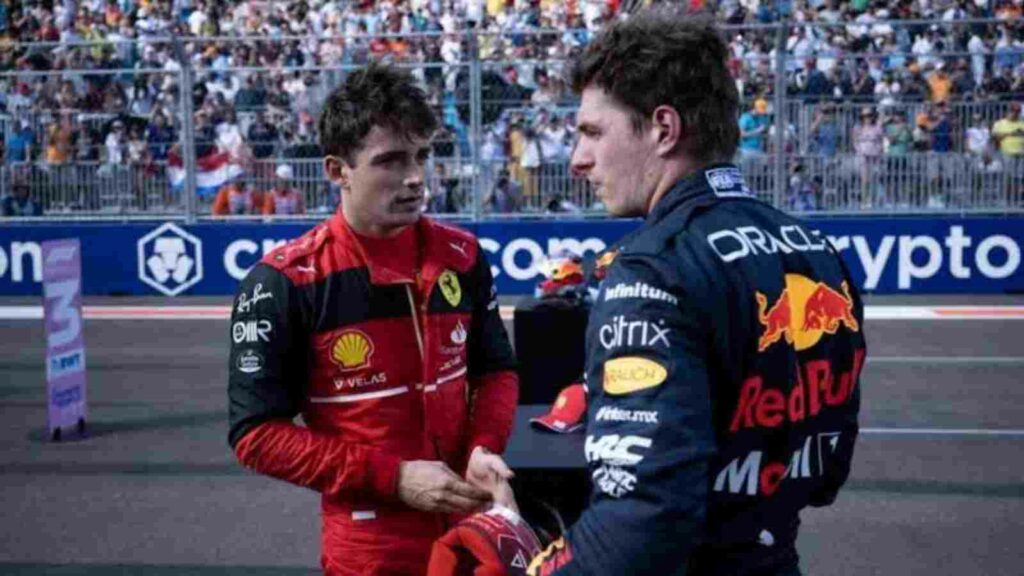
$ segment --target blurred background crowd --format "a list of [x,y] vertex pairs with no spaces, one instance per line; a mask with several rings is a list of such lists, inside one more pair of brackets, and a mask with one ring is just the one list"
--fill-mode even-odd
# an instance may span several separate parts
[[[160,212],[183,207],[182,190],[194,185],[203,211],[219,214],[290,214],[333,211],[339,194],[321,178],[315,121],[323,100],[349,69],[376,57],[411,67],[430,95],[444,126],[437,137],[431,171],[431,212],[515,214],[584,213],[601,209],[583,182],[572,180],[566,166],[572,148],[575,100],[565,83],[566,63],[607,22],[651,2],[622,0],[394,0],[390,1],[54,0],[0,0],[0,115],[3,215]],[[1024,207],[1024,24],[1022,0],[778,0],[688,1],[687,10],[715,13],[729,42],[732,68],[744,101],[739,159],[757,191],[771,201],[797,211],[843,210],[1008,209]],[[184,175],[192,157],[200,178],[192,185]]]

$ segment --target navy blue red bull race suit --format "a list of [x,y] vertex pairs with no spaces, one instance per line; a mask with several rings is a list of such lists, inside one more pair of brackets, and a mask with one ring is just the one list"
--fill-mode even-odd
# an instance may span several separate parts
[[718,165],[681,179],[656,205],[641,228],[621,241],[599,287],[587,330],[587,379],[589,394],[585,451],[593,486],[589,506],[564,536],[531,562],[531,575],[673,574],[738,576],[799,573],[795,544],[801,508],[831,504],[848,475],[858,429],[859,377],[865,358],[862,302],[845,266],[827,241],[805,224],[754,198],[734,165]]
[[[445,533],[453,519],[409,508],[397,499],[398,463],[408,460],[441,460],[457,473],[463,475],[470,451],[478,445],[502,454],[513,424],[518,386],[511,347],[500,318],[489,265],[473,235],[423,218],[415,226],[415,245],[420,252],[415,278],[381,264],[383,257],[367,253],[340,213],[262,259],[241,283],[232,311],[229,389],[231,446],[246,468],[322,492],[322,564],[327,575],[424,574],[433,541]],[[305,427],[291,421],[300,413]]]

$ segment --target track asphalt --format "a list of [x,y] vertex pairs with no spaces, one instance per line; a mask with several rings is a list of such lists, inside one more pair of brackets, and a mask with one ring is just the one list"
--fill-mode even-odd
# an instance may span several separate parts
[[[54,443],[47,440],[43,328],[40,320],[0,320],[0,489],[0,574],[27,575],[301,575],[318,573],[319,544],[318,497],[314,493],[244,471],[234,460],[225,442],[228,329],[226,319],[203,320],[95,320],[86,322],[89,418],[89,437]],[[860,438],[850,484],[833,507],[804,512],[800,544],[805,575],[1020,575],[1024,561],[1024,320],[873,320],[866,325],[870,356],[862,380],[864,434]],[[1021,297],[980,297],[976,298],[874,299],[873,303],[1021,305]],[[87,304],[170,305],[170,300],[88,298]],[[222,299],[174,300],[175,304],[229,304]],[[1,299],[0,305],[39,304],[38,299]]]

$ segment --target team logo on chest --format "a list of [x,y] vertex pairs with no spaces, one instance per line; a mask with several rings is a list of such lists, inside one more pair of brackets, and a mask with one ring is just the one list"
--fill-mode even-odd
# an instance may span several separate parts
[[345,330],[336,338],[332,347],[331,356],[332,361],[340,367],[342,371],[356,370],[368,366],[374,350],[373,344],[369,337],[357,330]]
[[461,301],[462,297],[462,293],[460,284],[457,275],[450,270],[445,270],[440,276],[438,280],[438,285],[445,300],[453,307],[457,307]]

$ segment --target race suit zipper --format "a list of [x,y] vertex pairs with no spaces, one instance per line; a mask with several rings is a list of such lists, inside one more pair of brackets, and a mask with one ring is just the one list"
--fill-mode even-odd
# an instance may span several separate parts
[[415,301],[410,284],[405,285],[407,295],[410,305],[410,309],[413,321],[417,342],[419,352],[421,360],[421,365],[425,366],[425,353],[422,332],[419,323],[417,309],[415,305]]
[[[407,284],[405,285],[407,297],[409,301],[417,342],[421,360],[421,364],[425,369],[426,364],[423,338],[421,329],[419,324],[417,308],[412,290],[411,285]],[[435,453],[435,457],[439,459],[443,459],[437,436],[431,435],[430,440]]]

